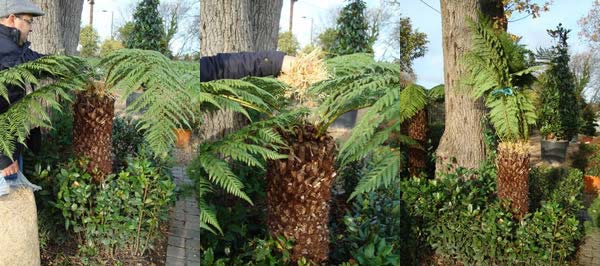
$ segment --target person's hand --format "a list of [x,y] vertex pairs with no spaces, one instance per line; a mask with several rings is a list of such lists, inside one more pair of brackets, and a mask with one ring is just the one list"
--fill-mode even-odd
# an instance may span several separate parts
[[286,73],[290,71],[292,67],[296,60],[296,58],[297,57],[285,55],[283,61],[281,71],[282,73]]
[[2,170],[2,175],[5,177],[10,175],[15,174],[18,172],[19,168],[18,162],[16,161],[14,161],[11,165]]

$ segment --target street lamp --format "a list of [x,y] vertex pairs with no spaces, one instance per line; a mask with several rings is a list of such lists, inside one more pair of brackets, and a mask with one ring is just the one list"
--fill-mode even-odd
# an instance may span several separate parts
[[310,16],[302,16],[302,18],[306,18],[304,19],[310,18],[311,23],[310,34],[310,43],[312,47],[313,43],[313,18]]
[[105,12],[110,12],[111,14],[111,40],[113,40],[113,25],[114,13],[113,11],[103,10],[102,9],[103,14]]

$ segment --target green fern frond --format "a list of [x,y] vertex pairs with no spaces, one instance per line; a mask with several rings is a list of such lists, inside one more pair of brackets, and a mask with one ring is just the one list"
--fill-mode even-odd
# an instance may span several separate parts
[[[144,110],[139,122],[139,127],[145,130],[145,137],[155,154],[165,156],[173,145],[175,136],[174,129],[190,123],[194,116],[190,102],[192,89],[184,85],[192,84],[190,75],[180,75],[176,64],[163,55],[155,51],[131,49],[122,49],[111,53],[100,61],[99,66],[105,69],[106,77],[106,86],[110,92],[119,92],[120,96],[126,98],[134,92],[143,87],[143,93],[125,111],[130,113]],[[199,72],[197,76],[199,80]]]
[[[310,90],[310,93],[318,96],[323,99],[319,104],[316,112],[319,118],[317,125],[319,134],[323,134],[336,119],[347,112],[371,106],[381,97],[391,90],[400,90],[400,70],[398,65],[384,62],[375,62],[372,58],[362,54],[337,57],[326,62],[329,68],[333,72],[332,78],[315,84]],[[349,63],[356,59],[357,63]]]
[[350,196],[348,200],[350,200],[359,194],[366,192],[374,191],[376,188],[387,187],[391,184],[393,180],[399,176],[400,164],[400,152],[396,150],[393,150],[389,149],[381,149],[377,151],[378,158],[372,161],[372,170],[366,173],[364,177],[360,180],[355,189]]
[[472,49],[463,57],[462,62],[468,70],[468,74],[464,81],[471,90],[472,97],[477,98],[483,97],[488,108],[490,120],[498,135],[502,141],[514,141],[527,138],[529,134],[529,126],[534,123],[535,111],[532,104],[530,86],[535,79],[533,73],[541,69],[539,66],[527,68],[524,57],[526,52],[525,48],[512,40],[507,33],[493,29],[488,19],[481,17],[479,23],[469,22],[471,32],[473,37]]
[[[49,56],[4,70],[0,72],[0,94],[8,101],[8,86],[25,91],[26,85],[37,86],[36,90],[11,106],[6,112],[0,115],[0,152],[13,160],[12,155],[18,143],[24,144],[26,138],[31,128],[38,127],[51,128],[50,119],[45,106],[41,104],[46,101],[46,106],[51,109],[60,110],[61,106],[56,97],[69,101],[71,92],[82,88],[86,77],[82,75],[84,63],[80,58],[61,56]],[[40,80],[47,80],[42,86]]]

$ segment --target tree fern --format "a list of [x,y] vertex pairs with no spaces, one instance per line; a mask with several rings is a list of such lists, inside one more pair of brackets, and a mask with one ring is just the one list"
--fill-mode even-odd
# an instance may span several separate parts
[[276,151],[287,146],[280,135],[273,130],[274,127],[286,128],[290,125],[298,123],[300,118],[308,114],[308,109],[297,109],[292,111],[284,112],[265,120],[255,122],[235,132],[226,135],[223,139],[202,143],[198,149],[198,155],[188,168],[188,174],[198,185],[201,213],[200,218],[204,228],[212,232],[218,231],[222,233],[214,209],[206,201],[204,197],[217,188],[220,188],[235,196],[253,204],[251,200],[244,191],[244,185],[234,173],[232,164],[240,163],[251,167],[264,168],[266,160],[279,160],[287,157],[276,152]]
[[469,22],[470,28],[473,35],[473,43],[472,48],[465,56],[462,61],[469,73],[465,78],[465,82],[471,90],[471,95],[475,98],[484,97],[486,106],[490,109],[489,116],[491,121],[494,126],[499,137],[503,141],[515,141],[529,137],[529,126],[535,123],[535,112],[532,102],[532,94],[530,86],[535,79],[533,73],[541,68],[537,67],[528,67],[525,59],[526,49],[512,40],[507,33],[493,29],[489,20],[482,18],[480,23]]
[[[0,149],[3,155],[11,157],[16,147],[17,142],[24,144],[30,129],[36,127],[51,127],[47,108],[41,103],[46,101],[46,106],[59,111],[61,107],[57,100],[57,96],[70,101],[70,92],[82,88],[85,78],[80,74],[84,72],[82,59],[62,56],[49,56],[40,59],[0,71],[0,95],[8,101],[8,87],[15,87],[25,91],[25,87],[29,85],[37,88],[36,90],[11,106],[8,111],[0,115]],[[48,80],[42,84],[41,80]]]
[[139,121],[139,128],[145,130],[145,137],[155,154],[164,155],[169,151],[175,137],[174,128],[188,124],[193,114],[190,104],[191,94],[191,89],[186,86],[175,64],[160,53],[153,51],[129,49],[123,49],[113,52],[102,59],[99,65],[104,69],[106,77],[106,86],[110,92],[119,92],[120,96],[126,98],[134,92],[143,87],[143,93],[127,108],[126,112],[138,112],[145,110]]

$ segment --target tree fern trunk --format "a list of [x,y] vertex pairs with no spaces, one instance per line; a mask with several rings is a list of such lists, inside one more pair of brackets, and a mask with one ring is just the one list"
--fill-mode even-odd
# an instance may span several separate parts
[[499,146],[496,164],[498,169],[497,176],[497,182],[498,198],[511,200],[511,209],[517,218],[521,219],[528,211],[529,203],[528,192],[529,160],[530,156],[527,150],[527,146],[522,143],[501,143]]
[[282,235],[289,239],[295,239],[295,243],[292,253],[292,259],[296,261],[303,256],[317,263],[322,263],[328,259],[329,246],[328,227],[331,192],[331,187],[335,177],[334,161],[335,151],[335,142],[331,136],[316,136],[316,131],[313,125],[295,128],[292,134],[283,133],[291,149],[288,152],[289,159],[268,162],[267,183],[268,229],[272,236]]
[[[88,171],[93,174],[94,180],[99,184],[107,174],[111,173],[112,169],[112,135],[114,112],[114,98],[107,96],[100,96],[84,92],[79,94],[74,105],[73,142],[73,151],[76,156],[83,156],[90,159]],[[94,86],[102,86],[100,83]]]
[[408,149],[409,155],[409,171],[411,176],[418,176],[426,169],[427,165],[427,154],[426,150],[422,150],[426,147],[427,141],[428,126],[427,111],[425,110],[419,110],[410,120],[408,124],[408,136],[419,143],[423,149],[412,147]]

